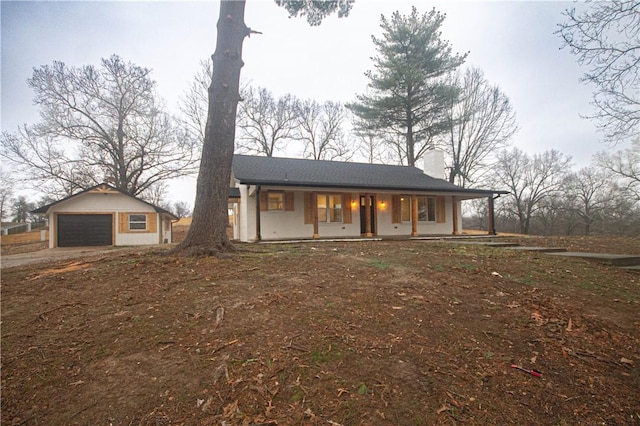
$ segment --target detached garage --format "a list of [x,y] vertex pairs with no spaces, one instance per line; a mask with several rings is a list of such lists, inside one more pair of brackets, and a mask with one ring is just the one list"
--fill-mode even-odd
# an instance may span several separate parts
[[91,215],[83,214],[61,214],[57,216],[57,247],[64,247],[93,246],[104,246],[113,245],[112,226],[112,214],[100,214]]
[[49,220],[50,234],[49,248],[60,247],[107,246],[144,245],[170,243],[172,236],[172,222],[178,218],[172,213],[130,195],[107,184],[101,184],[33,211],[33,213],[47,214]]

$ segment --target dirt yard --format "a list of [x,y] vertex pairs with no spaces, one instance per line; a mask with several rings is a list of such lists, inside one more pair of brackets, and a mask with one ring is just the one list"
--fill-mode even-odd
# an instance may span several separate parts
[[[391,241],[387,242],[309,243],[274,245],[238,245],[238,252],[225,258],[179,258],[148,250],[110,253],[92,257],[2,270],[2,425],[406,425],[461,424],[640,425],[640,273],[573,259],[502,249],[423,241]],[[526,239],[528,245],[561,245],[570,249],[640,255],[640,239],[575,238],[571,239]],[[511,367],[540,371],[541,378]]]

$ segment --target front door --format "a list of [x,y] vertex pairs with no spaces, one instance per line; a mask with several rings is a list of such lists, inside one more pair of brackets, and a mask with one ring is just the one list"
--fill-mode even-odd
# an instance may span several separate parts
[[370,230],[371,234],[376,234],[375,204],[375,195],[360,195],[360,216],[361,234],[363,235],[367,234],[366,223],[366,209],[369,208],[370,214]]

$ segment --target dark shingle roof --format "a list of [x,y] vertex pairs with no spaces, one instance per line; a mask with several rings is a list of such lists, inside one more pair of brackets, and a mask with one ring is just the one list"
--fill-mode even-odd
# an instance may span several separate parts
[[340,188],[344,189],[349,188],[364,190],[389,190],[446,192],[478,194],[508,193],[503,191],[467,189],[456,186],[443,179],[434,178],[425,174],[420,169],[413,167],[362,163],[282,158],[234,155],[233,162],[233,175],[241,184],[290,186]]

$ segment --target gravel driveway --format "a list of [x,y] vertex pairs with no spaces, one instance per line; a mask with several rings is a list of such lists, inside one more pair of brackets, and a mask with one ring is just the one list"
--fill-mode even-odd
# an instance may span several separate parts
[[[137,251],[148,248],[157,246],[131,247],[113,247],[85,247],[63,248],[56,248],[40,250],[32,252],[8,255],[2,255],[0,259],[0,265],[1,269],[40,263],[85,257],[117,251]],[[164,248],[169,248],[165,244]]]

